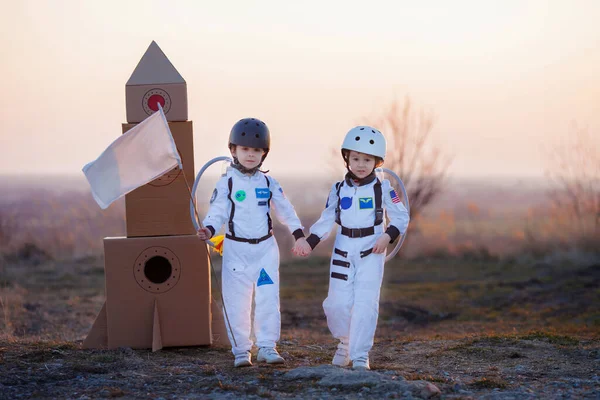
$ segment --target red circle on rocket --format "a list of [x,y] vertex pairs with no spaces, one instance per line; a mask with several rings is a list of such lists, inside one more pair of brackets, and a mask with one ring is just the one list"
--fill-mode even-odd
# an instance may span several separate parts
[[165,99],[160,95],[158,94],[154,94],[149,97],[147,104],[149,108],[154,111],[158,111],[158,103],[164,108],[165,103]]
[[171,100],[169,94],[165,90],[158,88],[153,88],[145,93],[142,99],[142,107],[148,116],[150,115],[157,111],[158,111],[158,104],[160,104],[165,114],[169,114],[168,113],[171,107]]

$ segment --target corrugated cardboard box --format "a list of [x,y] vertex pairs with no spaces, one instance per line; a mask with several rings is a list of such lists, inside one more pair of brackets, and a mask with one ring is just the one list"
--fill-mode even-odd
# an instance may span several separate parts
[[143,56],[126,84],[126,106],[127,122],[132,123],[139,123],[158,109],[157,102],[161,104],[168,121],[186,121],[188,117],[187,96],[187,87],[185,81],[156,43],[153,41]]
[[[194,170],[193,135],[193,128],[191,120],[186,122],[170,122],[169,126],[181,157],[184,169],[182,171],[177,167],[168,173],[145,185],[136,189],[125,196],[126,218],[127,237],[179,235],[196,234],[190,215],[190,189],[193,185],[195,177]],[[132,128],[136,124],[123,124],[123,133]]]
[[108,348],[117,348],[123,346],[135,348],[150,348],[157,350],[163,347],[178,346],[207,345],[212,344],[210,278],[207,248],[205,243],[195,235],[183,236],[154,237],[138,238],[104,238],[106,299],[105,311],[106,319]]

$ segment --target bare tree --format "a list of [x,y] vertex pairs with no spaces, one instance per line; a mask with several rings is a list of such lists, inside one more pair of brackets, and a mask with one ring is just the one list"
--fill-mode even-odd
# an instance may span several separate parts
[[444,154],[440,147],[431,143],[431,135],[435,122],[435,118],[433,112],[423,109],[415,109],[409,97],[405,97],[403,101],[394,100],[380,115],[373,118],[366,118],[364,123],[378,128],[386,136],[387,144],[387,151],[385,167],[395,172],[404,182],[409,198],[411,210],[411,217],[414,221],[422,212],[442,192],[451,158]]
[[570,224],[571,229],[575,228],[575,233],[588,238],[595,237],[596,243],[600,236],[600,152],[598,146],[586,128],[581,128],[574,122],[570,133],[565,144],[555,145],[548,157],[549,163],[546,169],[546,173],[552,184],[552,188],[550,192],[551,199],[559,215]]

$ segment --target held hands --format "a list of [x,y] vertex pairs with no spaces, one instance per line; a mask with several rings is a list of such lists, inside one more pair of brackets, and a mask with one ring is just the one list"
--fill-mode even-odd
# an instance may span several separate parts
[[197,235],[201,240],[207,240],[211,238],[212,234],[210,230],[207,228],[203,227],[199,229],[198,228]]
[[374,246],[373,247],[373,253],[379,254],[383,253],[386,249],[388,244],[390,243],[391,238],[387,233],[383,233],[377,240]]
[[297,256],[307,257],[312,251],[312,249],[304,237],[297,239],[294,246],[292,249],[292,253]]

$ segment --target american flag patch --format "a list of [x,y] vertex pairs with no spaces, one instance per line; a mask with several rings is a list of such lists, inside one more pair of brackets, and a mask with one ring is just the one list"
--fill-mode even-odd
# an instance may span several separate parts
[[396,192],[393,188],[390,192],[390,196],[393,203],[400,203],[401,201]]

